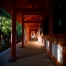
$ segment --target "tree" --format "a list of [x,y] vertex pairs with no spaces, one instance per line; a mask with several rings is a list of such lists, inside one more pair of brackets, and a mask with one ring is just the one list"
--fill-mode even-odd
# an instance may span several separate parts
[[[9,36],[12,28],[12,19],[11,15],[8,14],[4,9],[0,7],[0,19],[1,17],[0,22],[0,27],[1,25],[0,34],[2,31],[3,35]],[[17,21],[16,22],[16,34],[17,36],[21,36],[22,34],[22,28],[21,24]]]
[[17,36],[21,36],[22,34],[22,27],[20,23],[18,22],[16,22],[16,34]]
[[0,15],[10,19],[12,18],[10,14],[5,11],[1,6],[0,9]]

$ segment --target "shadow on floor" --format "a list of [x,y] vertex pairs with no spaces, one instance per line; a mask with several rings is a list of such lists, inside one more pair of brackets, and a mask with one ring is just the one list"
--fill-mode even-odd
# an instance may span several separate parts
[[[19,57],[18,55],[17,59],[19,59],[24,58],[37,55],[42,54],[44,53],[41,52],[37,52],[33,53],[22,56]],[[44,55],[46,55],[45,53]]]
[[[30,40],[27,44],[25,44],[26,45],[26,48],[21,48],[21,45],[22,43],[17,44],[17,46],[16,46],[16,55],[17,55],[17,60],[15,61],[16,62],[10,63],[8,61],[10,57],[10,51],[12,50],[10,49],[2,54],[1,54],[1,56],[0,56],[0,66],[57,66],[52,62],[52,60],[50,60],[50,59],[45,51],[42,51],[42,48],[39,46],[37,47],[37,45],[39,45],[39,44],[36,44],[36,42],[33,41],[31,42]],[[36,45],[35,45],[36,44]]]

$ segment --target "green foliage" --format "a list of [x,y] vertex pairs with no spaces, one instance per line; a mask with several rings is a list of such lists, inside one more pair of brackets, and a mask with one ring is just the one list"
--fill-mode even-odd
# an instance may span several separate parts
[[11,19],[10,19],[0,16],[1,17],[0,22],[0,26],[2,33],[3,33],[8,36],[11,31],[11,23],[12,23]]
[[6,12],[3,8],[0,7],[0,15],[10,19],[12,18],[10,14]]
[[21,36],[22,34],[22,25],[18,22],[16,22],[16,32],[17,36]]
[[10,35],[7,33],[11,32],[11,23],[12,21],[8,19],[5,20],[1,23],[3,23],[2,30],[6,35]]
[[[4,35],[9,36],[11,32],[12,26],[12,21],[11,17],[5,10],[0,7],[0,27],[1,31],[3,34]],[[21,36],[22,34],[22,27],[20,23],[18,22],[16,22],[16,34],[17,36]]]

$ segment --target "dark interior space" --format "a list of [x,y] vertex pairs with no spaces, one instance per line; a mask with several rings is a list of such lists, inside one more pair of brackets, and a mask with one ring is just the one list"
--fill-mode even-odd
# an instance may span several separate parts
[[64,1],[60,1],[62,0],[59,1],[54,5],[53,10],[53,33],[56,34],[65,34],[66,33],[65,29],[64,31],[66,25],[65,24],[65,20],[66,22],[64,15],[65,17],[65,7],[64,9],[65,6]]
[[43,33],[46,35],[50,34],[49,33],[49,20],[48,15],[43,22]]

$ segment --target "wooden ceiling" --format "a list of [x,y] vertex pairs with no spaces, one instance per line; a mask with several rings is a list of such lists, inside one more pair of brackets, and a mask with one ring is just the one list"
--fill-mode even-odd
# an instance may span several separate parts
[[[44,20],[47,15],[48,14],[51,7],[55,4],[56,0],[16,0],[16,9],[17,13],[16,16],[16,20],[20,22],[22,25],[22,18],[24,13],[24,18],[25,24],[30,24],[30,22],[32,26],[34,22],[34,26],[35,25],[42,22],[42,20]],[[12,15],[13,9],[13,0],[0,0],[0,6],[4,9],[11,15]]]

